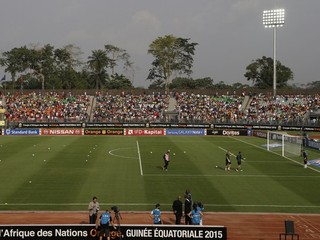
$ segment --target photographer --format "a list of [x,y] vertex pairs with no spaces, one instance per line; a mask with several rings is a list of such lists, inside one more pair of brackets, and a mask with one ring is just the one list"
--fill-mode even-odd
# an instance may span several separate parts
[[120,220],[122,220],[122,217],[120,213],[120,209],[116,206],[114,206],[110,209],[114,212],[114,221],[117,226],[120,227]]

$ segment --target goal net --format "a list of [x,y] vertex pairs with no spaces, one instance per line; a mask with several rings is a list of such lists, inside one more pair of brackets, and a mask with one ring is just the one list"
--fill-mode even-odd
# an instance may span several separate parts
[[290,135],[285,132],[278,132],[268,131],[267,136],[267,150],[270,151],[275,152],[284,156],[290,157],[291,156],[300,156],[301,154],[302,147],[303,141],[301,136]]

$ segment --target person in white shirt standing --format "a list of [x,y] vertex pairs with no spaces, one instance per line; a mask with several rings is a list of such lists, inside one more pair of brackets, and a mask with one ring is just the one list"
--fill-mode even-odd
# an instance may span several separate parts
[[89,204],[88,208],[89,212],[89,223],[91,224],[95,224],[97,219],[98,213],[98,212],[100,209],[99,202],[97,201],[97,197],[94,196],[92,199],[92,200]]

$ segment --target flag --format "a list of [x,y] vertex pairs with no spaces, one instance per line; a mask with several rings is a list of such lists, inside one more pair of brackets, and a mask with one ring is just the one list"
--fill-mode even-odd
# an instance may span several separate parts
[[6,79],[6,75],[4,75],[1,79],[1,81],[5,81]]

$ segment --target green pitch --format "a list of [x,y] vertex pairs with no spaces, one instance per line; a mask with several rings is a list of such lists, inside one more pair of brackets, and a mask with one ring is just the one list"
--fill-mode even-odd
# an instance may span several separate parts
[[[186,189],[190,189],[194,200],[203,201],[206,211],[263,212],[320,213],[320,168],[312,167],[304,170],[301,157],[284,158],[276,154],[266,151],[262,146],[267,140],[251,137],[127,137],[86,136],[78,137],[35,137],[1,136],[0,144],[0,210],[87,210],[88,202],[96,195],[103,209],[117,205],[122,210],[151,210],[156,203],[160,203],[163,210],[170,210],[172,202],[178,195],[183,196]],[[236,163],[235,156],[232,155],[232,171],[224,171],[226,149],[235,154],[240,150],[246,159],[242,165],[243,171],[235,172]],[[163,162],[162,158],[164,151],[171,149],[171,161],[167,172],[162,170]],[[308,150],[310,160],[320,158],[320,152]]]

